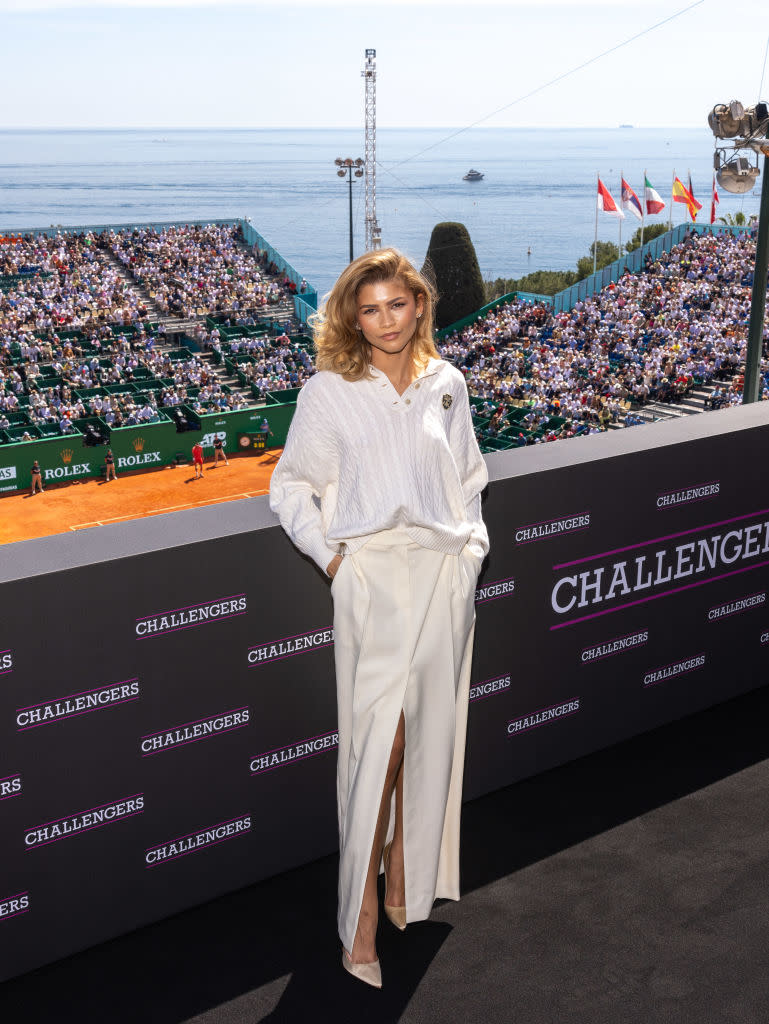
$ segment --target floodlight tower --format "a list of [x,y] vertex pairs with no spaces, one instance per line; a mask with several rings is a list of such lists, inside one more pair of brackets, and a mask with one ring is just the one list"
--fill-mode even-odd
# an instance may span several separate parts
[[364,69],[362,73],[365,83],[365,243],[367,252],[381,247],[381,230],[377,222],[376,211],[376,49],[366,49]]

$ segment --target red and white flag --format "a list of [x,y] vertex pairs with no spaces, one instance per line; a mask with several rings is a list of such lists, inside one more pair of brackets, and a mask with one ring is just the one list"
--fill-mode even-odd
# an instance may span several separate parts
[[711,206],[710,223],[713,224],[716,219],[716,208],[720,201],[719,198],[716,186],[716,179],[714,173],[713,177],[712,194]]
[[598,182],[597,209],[610,214],[620,219],[624,219],[624,213],[617,206],[611,195],[599,178]]

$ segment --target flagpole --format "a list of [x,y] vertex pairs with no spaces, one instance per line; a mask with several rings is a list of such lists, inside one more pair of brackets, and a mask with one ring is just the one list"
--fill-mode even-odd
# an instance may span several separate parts
[[[622,222],[623,218],[618,216],[619,235],[618,258],[621,258],[622,254]],[[623,203],[622,196],[623,192],[622,183],[624,179],[623,171],[621,169],[621,181],[619,193],[620,195],[620,214],[623,209]]]
[[673,224],[673,216],[672,218],[673,211],[674,195],[675,179],[676,177],[674,168],[673,171],[671,186],[671,196],[670,209],[669,226],[669,230],[672,230]]
[[[689,214],[690,218],[693,223],[696,219],[696,211],[693,206],[687,203],[687,207]],[[691,172],[689,168],[687,170],[687,185],[690,195],[694,196],[691,185]]]
[[642,210],[641,240],[640,248],[643,249],[644,241],[645,218],[646,212],[646,189],[647,173],[645,168],[644,173],[644,178]]
[[761,365],[763,329],[765,319],[767,274],[769,266],[769,157],[765,157],[762,173],[763,177],[756,242],[756,249],[746,350],[743,395],[743,405],[760,400],[762,392],[762,385],[760,373]]
[[598,217],[598,192],[600,177],[599,173],[597,171],[597,178],[595,200],[595,204],[596,208],[595,213],[595,219],[594,250],[594,264],[593,273],[596,274],[597,264],[597,239]]

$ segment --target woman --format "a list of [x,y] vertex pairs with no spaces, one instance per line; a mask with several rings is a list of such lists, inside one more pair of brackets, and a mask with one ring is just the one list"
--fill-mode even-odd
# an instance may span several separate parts
[[432,340],[434,299],[431,287],[398,250],[386,249],[363,255],[344,270],[315,321],[318,373],[303,386],[282,456],[272,476],[270,501],[288,535],[332,580],[339,737],[337,783],[340,848],[338,923],[345,969],[363,981],[381,988],[381,973],[375,945],[378,916],[377,878],[381,864],[385,872],[385,914],[399,928],[428,917],[435,897],[459,899],[459,822],[477,573],[489,546],[479,498],[488,476],[474,436],[465,381],[459,371],[438,357]]

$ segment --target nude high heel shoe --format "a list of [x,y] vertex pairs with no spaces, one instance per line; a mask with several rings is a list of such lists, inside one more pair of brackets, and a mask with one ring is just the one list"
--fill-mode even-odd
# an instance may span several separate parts
[[383,849],[383,863],[385,879],[385,886],[384,909],[386,915],[393,925],[400,930],[404,931],[407,923],[405,906],[388,906],[387,902],[388,874],[388,867],[390,851],[392,845],[392,841]]
[[380,989],[382,988],[382,980],[380,964],[378,959],[372,962],[366,963],[353,963],[346,949],[343,948],[342,959],[342,964],[346,971],[347,971],[356,978],[373,987]]

